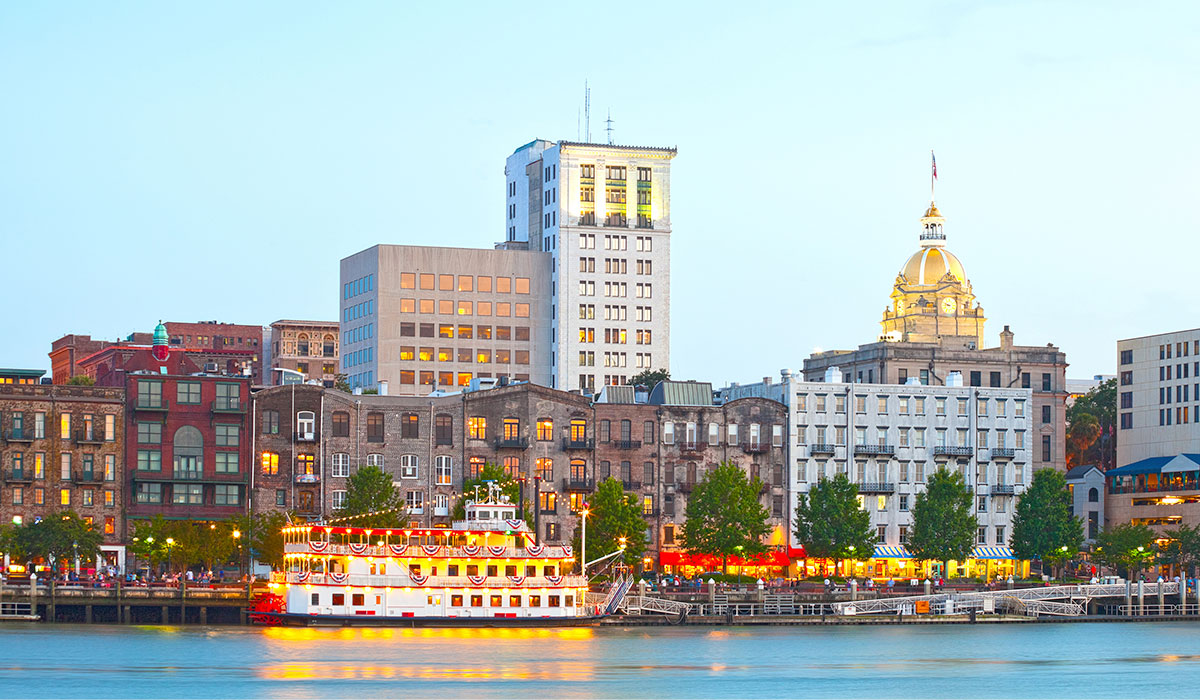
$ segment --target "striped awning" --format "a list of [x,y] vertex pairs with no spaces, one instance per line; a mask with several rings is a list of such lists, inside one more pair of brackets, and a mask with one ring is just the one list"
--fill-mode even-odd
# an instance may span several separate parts
[[913,559],[913,555],[903,546],[891,546],[875,544],[874,558]]
[[972,553],[972,558],[979,559],[1017,559],[1011,548],[1004,546],[976,546]]

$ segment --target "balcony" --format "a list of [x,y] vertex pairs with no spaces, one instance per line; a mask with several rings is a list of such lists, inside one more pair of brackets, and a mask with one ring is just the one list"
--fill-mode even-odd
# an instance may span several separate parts
[[595,211],[583,213],[579,218],[578,225],[581,226],[596,226],[596,220]]
[[973,453],[973,448],[966,446],[934,446],[934,455],[961,456],[970,457]]
[[203,472],[199,470],[174,470],[172,478],[178,481],[199,481],[203,479]]
[[450,510],[448,506],[434,506],[432,509],[432,515],[435,517],[448,517],[450,514]]
[[616,449],[625,450],[629,450],[640,449],[642,446],[642,442],[633,440],[615,440],[611,443]]
[[748,441],[741,443],[740,448],[744,453],[751,454],[759,454],[767,452],[770,447],[769,443]]
[[703,442],[689,441],[678,442],[678,448],[681,454],[685,455],[700,456],[707,450],[707,443]]
[[93,470],[89,471],[81,471],[76,480],[79,483],[100,483],[104,481],[104,474],[102,470]]
[[996,459],[1005,458],[1010,459],[1015,457],[1016,449],[1014,448],[992,448],[990,451],[990,456],[992,460]]
[[225,400],[217,399],[211,406],[211,412],[218,414],[244,414],[246,410],[245,405],[238,400]]
[[873,445],[865,444],[855,446],[854,451],[856,455],[895,455],[895,448],[893,445],[879,444]]
[[1015,495],[1015,485],[997,484],[991,486],[991,495]]
[[681,493],[690,493],[694,490],[695,486],[695,482],[687,481],[682,482],[675,483],[676,490]]
[[314,484],[319,483],[320,478],[318,474],[309,474],[304,473],[295,475],[295,483],[300,484]]
[[528,438],[522,437],[498,437],[493,440],[493,447],[496,449],[528,449]]
[[861,494],[869,493],[882,494],[890,494],[895,492],[895,484],[888,482],[866,482],[857,485],[858,492]]
[[594,448],[594,439],[582,438],[577,439],[571,438],[562,438],[562,450],[574,450],[578,449],[589,450]]
[[410,515],[420,515],[424,514],[424,505],[411,505],[407,507],[407,513]]
[[103,431],[97,430],[92,430],[80,429],[75,432],[75,442],[79,444],[101,444],[105,442]]
[[32,442],[35,438],[33,432],[24,430],[12,429],[3,437],[9,442],[21,442],[25,443]]
[[308,431],[298,431],[294,433],[294,440],[297,442],[314,442],[318,441],[318,433],[314,431],[310,430]]
[[6,481],[16,483],[28,483],[33,481],[33,472],[30,470],[18,470],[10,469],[3,472],[5,473]]
[[622,485],[625,490],[638,490],[642,488],[642,483],[639,481],[626,480],[622,480]]
[[135,402],[134,406],[134,410],[139,411],[158,411],[165,412],[169,410],[169,400],[161,398],[148,398],[138,397]]
[[836,445],[831,443],[813,443],[810,447],[810,453],[814,455],[819,454],[834,454],[836,450]]
[[586,477],[564,477],[562,484],[563,491],[591,491],[594,487],[594,480]]

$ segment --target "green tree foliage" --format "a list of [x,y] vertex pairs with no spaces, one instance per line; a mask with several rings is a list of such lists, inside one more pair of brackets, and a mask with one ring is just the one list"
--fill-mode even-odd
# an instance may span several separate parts
[[807,557],[823,560],[836,559],[855,559],[864,560],[872,556],[876,537],[869,513],[860,506],[857,487],[843,474],[837,474],[831,479],[821,479],[805,494],[801,494],[796,508],[795,527],[796,538],[805,548]]
[[231,526],[242,535],[235,539],[235,548],[232,554],[237,557],[240,566],[244,566],[247,555],[276,569],[283,567],[284,541],[282,531],[289,521],[287,514],[274,511],[238,516],[231,521]]
[[909,540],[908,547],[921,561],[940,561],[949,576],[948,560],[965,561],[973,550],[977,532],[978,524],[973,514],[973,494],[967,487],[960,472],[940,469],[931,476],[924,492],[917,495],[912,511],[913,525]]
[[1071,498],[1063,473],[1052,469],[1041,469],[1034,473],[1030,486],[1018,499],[1014,513],[1011,546],[1020,559],[1035,559],[1056,565],[1060,565],[1078,553],[1084,539],[1081,518],[1071,516]]
[[42,560],[56,567],[69,563],[77,556],[82,564],[94,560],[104,537],[94,526],[87,523],[73,511],[67,510],[46,515],[40,522],[25,523],[7,528],[3,537],[10,553],[27,562]]
[[453,512],[453,518],[459,520],[465,518],[465,505],[467,499],[475,500],[477,491],[480,501],[488,495],[488,482],[494,482],[499,485],[503,494],[514,504],[519,504],[517,517],[526,521],[526,503],[521,502],[521,485],[517,478],[505,472],[502,466],[487,462],[483,467],[478,478],[464,480],[462,494],[455,504]]
[[626,547],[623,554],[613,560],[631,564],[639,562],[646,547],[646,525],[641,513],[641,508],[636,495],[624,492],[622,481],[610,477],[599,484],[588,503],[587,547],[585,552],[581,542],[581,528],[577,526],[572,540],[579,562],[590,561],[618,550],[621,538],[625,538]]
[[1132,578],[1141,568],[1149,563],[1155,553],[1155,541],[1157,536],[1149,526],[1124,523],[1113,527],[1103,529],[1097,537],[1093,556],[1102,563],[1115,567],[1121,575]]
[[168,563],[172,571],[192,568],[216,570],[236,557],[238,541],[232,536],[233,530],[240,526],[234,520],[224,521],[167,520],[160,515],[152,519],[135,521],[135,531],[130,543],[130,549],[134,554],[148,562],[152,569]]
[[352,388],[349,386],[347,374],[343,373],[336,373],[334,380],[334,389],[347,393],[352,393]]
[[760,502],[762,483],[757,477],[749,480],[739,466],[725,460],[707,472],[688,499],[686,510],[686,521],[682,530],[682,538],[685,549],[694,554],[718,555],[722,558],[723,572],[727,570],[728,556],[751,556],[766,551],[762,541],[769,531],[767,510]]
[[151,568],[156,568],[167,559],[167,547],[166,540],[173,535],[169,532],[170,522],[160,515],[155,515],[151,520],[133,520],[134,531],[129,544],[130,551],[138,557],[148,562]]
[[1191,526],[1184,524],[1175,529],[1162,532],[1164,536],[1170,538],[1170,541],[1161,546],[1159,552],[1159,560],[1165,564],[1178,565],[1186,573],[1192,573],[1195,567],[1200,561],[1200,527]]
[[393,484],[392,476],[377,466],[360,466],[347,480],[346,495],[343,508],[338,517],[358,516],[346,522],[354,527],[375,528],[400,527],[405,521],[404,504],[399,492]]
[[1077,466],[1085,464],[1097,464],[1103,469],[1112,468],[1115,464],[1117,409],[1118,390],[1116,378],[1106,381],[1076,400],[1065,412],[1068,424],[1067,447],[1067,461],[1069,466]]
[[91,377],[84,375],[74,375],[66,383],[67,385],[90,386],[95,386],[95,380]]
[[664,369],[653,370],[647,369],[629,378],[628,384],[634,386],[643,385],[652,390],[657,384],[670,378],[670,372]]

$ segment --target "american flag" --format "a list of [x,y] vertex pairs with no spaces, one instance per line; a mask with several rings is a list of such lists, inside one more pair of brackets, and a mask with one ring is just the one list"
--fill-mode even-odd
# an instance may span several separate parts
[[936,158],[933,151],[931,149],[932,171],[932,176],[936,181],[937,177]]

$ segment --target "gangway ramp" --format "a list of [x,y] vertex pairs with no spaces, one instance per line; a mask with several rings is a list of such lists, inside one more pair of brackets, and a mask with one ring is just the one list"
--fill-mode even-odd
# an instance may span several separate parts
[[[1087,602],[1095,598],[1124,597],[1128,589],[1126,584],[1085,584],[1024,588],[1020,589],[959,592],[944,592],[926,595],[888,597],[832,603],[834,613],[846,615],[915,613],[918,602],[928,602],[930,611],[957,611],[980,610],[987,608],[1019,611],[1023,614],[1077,616],[1085,614]],[[1144,594],[1178,595],[1180,583],[1164,582],[1143,586]],[[992,603],[985,607],[984,600]]]

